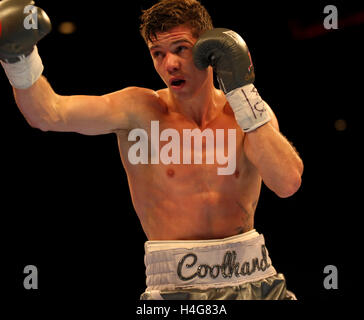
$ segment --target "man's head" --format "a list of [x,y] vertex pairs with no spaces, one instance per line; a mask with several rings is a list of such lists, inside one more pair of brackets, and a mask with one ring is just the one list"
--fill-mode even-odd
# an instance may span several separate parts
[[201,71],[194,65],[192,50],[195,43],[202,33],[213,28],[211,19],[205,8],[197,0],[162,0],[149,9],[145,11],[142,17],[142,24],[140,29],[150,52],[156,71],[174,96],[185,97],[195,95],[197,91],[205,87],[209,84],[213,84],[212,72],[211,67]]
[[151,42],[157,37],[157,33],[165,32],[175,27],[182,25],[186,25],[190,27],[193,36],[197,39],[204,31],[213,29],[213,26],[211,18],[206,9],[196,0],[162,0],[143,12],[141,19],[140,31],[146,43]]

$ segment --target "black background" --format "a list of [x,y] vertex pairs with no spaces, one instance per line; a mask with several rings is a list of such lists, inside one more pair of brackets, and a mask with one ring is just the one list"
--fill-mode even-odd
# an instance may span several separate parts
[[[288,287],[304,302],[338,301],[352,298],[357,285],[356,280],[361,269],[361,199],[362,143],[360,133],[362,98],[362,56],[363,24],[350,22],[350,17],[364,10],[359,4],[341,3],[267,3],[258,1],[241,4],[237,0],[209,1],[201,1],[211,14],[215,27],[230,28],[242,35],[250,49],[256,72],[256,87],[277,115],[282,133],[294,144],[304,162],[305,169],[301,188],[293,197],[281,200],[264,186],[256,212],[256,229],[265,235],[267,246],[275,268],[286,275]],[[2,290],[13,298],[34,301],[47,299],[65,307],[86,297],[88,301],[119,300],[125,310],[135,313],[135,303],[145,288],[144,251],[143,245],[146,239],[132,205],[125,172],[121,164],[115,135],[85,136],[74,133],[41,132],[28,125],[14,103],[11,88],[4,73],[0,74],[2,189],[1,227],[5,236],[1,246],[3,251],[2,265],[7,267],[5,278],[10,279],[9,286]],[[83,94],[100,95],[129,86],[138,86],[158,89],[164,86],[154,69],[146,47],[138,31],[140,12],[155,1],[134,1],[130,3],[115,1],[94,2],[65,0],[61,2],[39,0],[36,4],[46,10],[53,23],[53,31],[37,45],[45,67],[44,73],[56,92],[63,95]],[[23,268],[30,264],[37,266],[39,273],[39,290],[28,291],[23,288]],[[336,4],[339,15],[339,30],[324,30],[324,7],[329,4]],[[325,265],[336,265],[339,277],[337,290],[326,290],[323,285]],[[62,21],[73,21],[77,27],[75,34],[63,35],[56,30]],[[347,130],[336,131],[334,124],[337,119],[345,119]],[[318,25],[318,33],[305,35],[294,30],[306,30],[313,25]]]

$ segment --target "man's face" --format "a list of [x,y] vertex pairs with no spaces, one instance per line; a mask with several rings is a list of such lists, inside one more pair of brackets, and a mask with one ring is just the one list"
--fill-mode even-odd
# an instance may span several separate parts
[[157,33],[157,39],[152,42],[148,42],[148,47],[152,57],[155,69],[167,86],[175,96],[187,96],[195,93],[197,89],[201,88],[202,84],[207,80],[208,70],[198,70],[193,61],[192,49],[197,39],[192,36],[191,29],[183,25],[172,28],[167,32]]

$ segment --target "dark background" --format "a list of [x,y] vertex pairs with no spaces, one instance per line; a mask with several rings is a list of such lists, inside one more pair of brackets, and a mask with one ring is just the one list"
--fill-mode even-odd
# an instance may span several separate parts
[[[265,235],[267,246],[275,268],[286,275],[288,286],[302,302],[335,301],[353,298],[357,275],[362,269],[360,260],[361,182],[361,154],[362,142],[360,137],[362,78],[363,5],[346,2],[279,4],[256,1],[242,4],[233,0],[205,1],[204,4],[212,16],[215,27],[230,28],[242,35],[250,49],[256,72],[256,87],[277,115],[282,133],[294,144],[305,164],[302,186],[294,196],[283,200],[264,187],[256,212],[256,229]],[[85,136],[74,133],[41,132],[28,126],[14,103],[11,89],[3,71],[0,75],[2,190],[2,249],[7,255],[1,261],[7,268],[11,297],[31,299],[46,299],[66,305],[79,302],[82,296],[95,302],[99,299],[121,300],[134,312],[136,301],[145,288],[144,251],[143,245],[146,240],[132,205],[125,172],[121,164],[115,135]],[[155,1],[134,1],[128,4],[118,1],[90,2],[65,0],[61,2],[39,0],[36,4],[46,10],[53,23],[53,31],[37,45],[45,67],[44,73],[56,92],[63,95],[83,94],[100,95],[129,86],[137,86],[159,89],[164,85],[154,70],[147,49],[138,31],[140,11],[152,5]],[[29,292],[23,288],[23,268],[29,264],[37,265],[39,272],[39,289]],[[324,7],[329,4],[338,6],[339,30],[323,29]],[[325,265],[335,265],[338,270],[338,290],[326,290],[323,285]],[[73,21],[78,29],[71,35],[60,34],[57,29],[62,21]],[[339,119],[346,120],[346,130],[336,131],[334,122]]]

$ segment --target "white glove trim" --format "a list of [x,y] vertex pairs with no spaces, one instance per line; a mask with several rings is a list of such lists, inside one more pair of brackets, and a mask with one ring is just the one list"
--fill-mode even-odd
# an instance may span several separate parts
[[11,84],[14,88],[21,89],[26,89],[32,86],[39,78],[43,72],[44,68],[42,61],[38,53],[37,47],[35,45],[34,49],[30,55],[26,57],[24,56],[20,56],[20,61],[13,63],[7,63],[0,61]]
[[271,117],[265,105],[265,102],[261,98],[257,90],[253,84],[249,84],[242,87],[233,90],[226,94],[226,97],[231,107],[234,112],[235,116],[237,122],[244,132],[249,132],[254,130],[271,120]]

